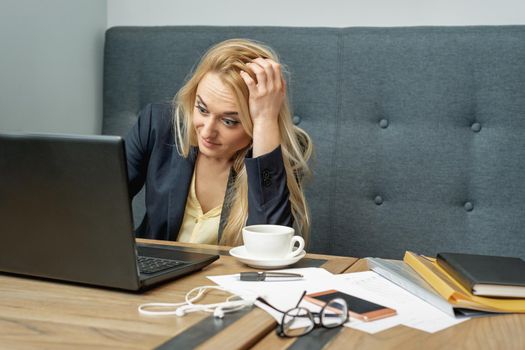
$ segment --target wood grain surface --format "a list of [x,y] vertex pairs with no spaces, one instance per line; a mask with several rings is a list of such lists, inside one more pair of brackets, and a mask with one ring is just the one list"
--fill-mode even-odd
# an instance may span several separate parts
[[[190,334],[210,314],[198,312],[189,314],[183,317],[169,316],[156,317],[140,315],[137,310],[138,305],[149,302],[182,302],[186,292],[195,287],[212,284],[205,276],[230,274],[252,270],[228,255],[229,247],[183,244],[171,242],[139,240],[143,242],[176,245],[221,254],[221,258],[200,272],[159,286],[149,291],[139,294],[72,284],[0,274],[0,349],[153,349],[180,335]],[[399,326],[373,335],[347,328],[338,332],[326,342],[316,335],[300,340],[279,338],[275,332],[276,322],[266,313],[256,307],[217,333],[203,336],[199,341],[199,349],[277,349],[314,348],[337,349],[473,349],[525,349],[525,315],[502,315],[474,319],[433,334]],[[318,260],[329,272],[336,273],[364,271],[368,269],[366,261],[353,258],[308,254],[307,258]],[[227,295],[219,291],[212,291],[201,301],[207,303],[223,301]]]
[[[142,303],[155,302],[182,302],[186,293],[194,287],[213,284],[205,276],[232,274],[241,271],[253,270],[227,255],[221,255],[220,259],[201,271],[155,288],[140,294],[40,279],[28,278],[5,274],[0,274],[0,349],[32,349],[36,348],[63,349],[125,349],[148,349],[157,347],[173,337],[191,328],[210,314],[202,312],[190,313],[183,317],[169,316],[141,316],[136,308]],[[260,309],[255,309],[215,338],[211,338],[209,344],[203,343],[204,347],[217,342],[232,344],[231,348],[244,348],[256,343],[254,328],[261,329],[264,333],[256,336],[262,337],[276,326],[273,319]],[[326,260],[332,272],[342,272],[357,260],[356,259],[311,254],[308,258]],[[137,240],[141,242],[175,245],[204,250],[214,253],[227,254],[229,247],[183,244],[173,242]],[[211,291],[202,300],[203,304],[223,301],[229,294],[218,291]]]

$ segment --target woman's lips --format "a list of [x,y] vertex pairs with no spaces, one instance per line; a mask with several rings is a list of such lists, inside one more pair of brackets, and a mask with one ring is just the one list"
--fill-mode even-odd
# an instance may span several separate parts
[[220,146],[220,144],[209,141],[205,139],[201,138],[203,145],[208,148],[215,148],[219,146]]

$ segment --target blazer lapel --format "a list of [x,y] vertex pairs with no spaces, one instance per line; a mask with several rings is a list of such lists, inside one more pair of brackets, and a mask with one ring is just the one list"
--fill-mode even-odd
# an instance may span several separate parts
[[230,200],[233,196],[234,189],[233,185],[236,178],[236,174],[232,166],[229,176],[225,196],[223,201],[223,205],[221,213],[219,228],[218,235],[218,245],[222,237],[223,230],[229,216],[231,208],[231,204]]
[[168,240],[172,241],[176,241],[184,215],[186,203],[195,165],[195,162],[197,151],[193,146],[187,159],[178,154],[176,150],[173,152],[171,161],[172,163],[170,168],[173,169],[172,179],[172,183],[170,187],[168,202],[168,220],[167,224]]

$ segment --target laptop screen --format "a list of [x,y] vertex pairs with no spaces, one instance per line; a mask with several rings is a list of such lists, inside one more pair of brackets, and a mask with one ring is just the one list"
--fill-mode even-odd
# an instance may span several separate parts
[[123,139],[116,136],[33,134],[0,134],[0,232],[2,243],[0,247],[0,271],[105,285],[137,284],[137,271],[131,210],[127,185],[127,174]]

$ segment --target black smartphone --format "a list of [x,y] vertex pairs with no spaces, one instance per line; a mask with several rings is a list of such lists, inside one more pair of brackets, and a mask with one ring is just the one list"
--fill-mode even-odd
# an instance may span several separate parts
[[395,315],[397,314],[396,310],[344,293],[336,290],[329,290],[321,292],[315,293],[305,295],[304,299],[319,306],[323,306],[332,299],[339,298],[345,300],[348,306],[350,317],[365,321],[371,321]]

